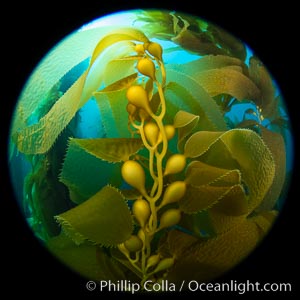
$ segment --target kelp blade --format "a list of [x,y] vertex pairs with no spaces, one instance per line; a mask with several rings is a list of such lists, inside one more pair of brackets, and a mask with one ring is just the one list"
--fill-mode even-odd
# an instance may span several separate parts
[[[193,244],[179,256],[177,262],[168,274],[167,279],[173,282],[179,282],[183,280],[195,280],[195,278],[200,281],[207,282],[220,276],[229,270],[243,259],[248,256],[251,251],[255,248],[262,237],[261,230],[255,222],[256,221],[244,219],[239,225],[234,227],[230,230],[211,239],[204,242],[201,240]],[[170,252],[178,251],[171,247]],[[173,239],[176,238],[175,233]]]
[[85,83],[87,72],[85,72],[71,87],[53,106],[51,109],[38,123],[25,128],[19,132],[13,133],[13,138],[16,142],[18,149],[25,154],[42,154],[49,150],[62,130],[66,127],[80,107],[81,95],[82,90]]
[[65,264],[71,268],[71,269],[90,280],[110,280],[114,282],[121,279],[124,279],[124,275],[122,271],[118,266],[102,249],[95,245],[89,243],[85,243],[81,245],[77,245],[67,236],[63,232],[57,236],[52,238],[47,242],[47,246],[51,252],[61,260]]
[[[230,168],[228,165],[224,166],[225,161],[230,165],[232,169],[240,169],[244,181],[248,187],[249,199],[249,213],[260,204],[271,185],[273,181],[275,173],[275,164],[272,154],[260,136],[251,130],[245,129],[234,129],[224,132],[218,132],[200,131],[191,136],[186,143],[185,148],[185,155],[188,157],[200,157],[201,161],[214,166],[224,168]],[[218,151],[219,147],[222,151]]]
[[[214,100],[201,86],[198,82],[188,75],[171,69],[167,69],[167,80],[168,82],[165,91],[166,96],[167,100],[177,108],[177,111],[174,111],[174,116],[179,108],[186,111],[200,116],[199,122],[201,129],[206,130],[226,130],[227,127],[220,110]],[[176,96],[178,100],[175,102]],[[167,110],[168,112],[168,105]]]
[[128,207],[121,193],[111,186],[106,186],[88,200],[72,209],[56,217],[56,219],[61,225],[64,231],[75,243],[81,245],[86,239],[94,244],[98,244],[108,246],[115,246],[123,242],[129,238],[133,229],[133,221]]
[[110,162],[119,162],[128,160],[130,156],[131,156],[141,149],[143,145],[141,139],[135,138],[101,138],[97,139],[71,139],[71,144],[75,143],[85,151],[94,156],[100,159]]

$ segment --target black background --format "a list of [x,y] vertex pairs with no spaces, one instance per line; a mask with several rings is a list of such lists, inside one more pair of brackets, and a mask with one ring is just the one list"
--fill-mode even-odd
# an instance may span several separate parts
[[[85,287],[86,280],[80,278],[57,262],[35,239],[25,223],[13,195],[9,180],[6,159],[7,136],[11,114],[19,94],[29,75],[44,55],[64,37],[84,24],[106,14],[132,8],[164,8],[172,10],[179,10],[197,15],[224,28],[248,44],[257,54],[269,69],[277,81],[286,100],[292,122],[295,144],[297,144],[298,132],[298,115],[297,104],[300,100],[296,93],[299,88],[299,76],[297,72],[299,49],[296,45],[297,37],[297,9],[286,1],[280,4],[273,3],[262,7],[262,3],[240,1],[236,4],[229,2],[219,2],[215,1],[208,3],[201,1],[194,2],[187,0],[180,2],[176,1],[108,1],[37,2],[36,5],[26,1],[26,4],[8,3],[6,7],[1,7],[1,45],[2,67],[1,94],[1,173],[1,231],[0,236],[1,248],[0,273],[2,278],[0,293],[20,294],[33,297],[86,296],[104,297],[99,291],[88,292]],[[219,281],[235,280],[239,281],[282,282],[291,282],[293,286],[293,293],[284,293],[283,297],[295,295],[297,288],[298,257],[299,223],[297,184],[297,170],[295,158],[295,169],[287,201],[279,218],[271,232],[259,247],[243,262]],[[200,298],[212,296],[212,294],[192,294]]]

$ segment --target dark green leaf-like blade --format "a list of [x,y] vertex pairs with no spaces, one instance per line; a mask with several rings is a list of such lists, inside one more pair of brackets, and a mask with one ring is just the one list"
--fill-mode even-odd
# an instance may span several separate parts
[[227,215],[240,216],[238,215],[247,214],[248,204],[243,187],[241,185],[241,174],[238,169],[230,170],[211,166],[200,161],[194,161],[187,167],[186,176],[187,190],[184,197],[179,202],[180,208],[187,213],[193,213],[208,209],[211,207],[216,207],[221,211]]
[[174,118],[174,121],[173,126],[178,129],[178,144],[177,146],[180,151],[184,150],[183,149],[183,144],[185,139],[193,130],[197,125],[199,121],[199,116],[186,112],[181,110],[177,112]]
[[122,274],[122,270],[118,268],[118,267],[100,248],[95,245],[85,243],[81,245],[77,245],[68,237],[62,232],[60,235],[52,238],[47,242],[47,246],[50,251],[56,256],[65,264],[73,270],[83,276],[89,279],[96,280],[110,280],[114,282],[121,279],[124,279],[124,274]]
[[[222,211],[222,207],[218,207],[218,204],[221,204],[221,202],[213,206],[212,207],[212,208],[208,210],[208,213],[211,224],[214,229],[216,234],[221,234],[227,231],[232,229],[234,227],[239,225],[245,218],[248,213],[248,199],[242,198],[234,198],[238,201],[246,200],[247,208],[247,213],[245,214],[234,215],[231,211],[230,214],[225,214],[229,211],[228,210]],[[229,197],[227,199],[231,200]],[[242,204],[241,207],[243,207]],[[226,199],[225,202],[226,204]]]
[[87,240],[91,241],[92,243],[110,246],[115,246],[123,242],[129,238],[133,229],[133,223],[131,215],[124,198],[116,189],[110,186],[106,186],[88,200],[74,208],[56,217],[57,221],[60,223],[64,231],[76,244],[80,244]]
[[[119,90],[125,89],[132,85],[133,83],[137,78],[137,73],[136,73],[129,75],[119,80],[118,80],[107,86],[102,90],[100,91],[101,93],[106,92],[118,91]],[[108,65],[110,65],[109,63]]]
[[12,133],[24,128],[28,125],[23,122],[29,119],[37,108],[42,107],[49,93],[52,89],[68,72],[74,68],[81,62],[87,59],[91,54],[99,39],[109,28],[98,27],[91,30],[80,30],[70,36],[55,47],[55,51],[51,51],[40,63],[35,72],[33,72],[25,86],[17,105],[15,121],[12,128]]
[[64,161],[59,180],[69,188],[71,199],[74,202],[78,204],[90,198],[109,182],[114,186],[118,186],[121,184],[122,180],[120,169],[121,167],[119,163],[114,164],[104,161],[89,153],[78,144],[74,142],[70,142],[68,147],[66,156]]
[[[111,69],[112,65],[112,61],[115,61],[115,59],[121,58],[131,53],[134,49],[134,43],[127,41],[121,41],[121,42],[111,45],[109,51],[105,51],[91,66],[91,61],[88,71],[89,71],[82,94],[82,99],[89,99],[96,92],[102,87],[103,83],[109,85],[116,81],[128,76],[134,73],[135,71],[133,67],[133,61],[129,62],[130,64],[125,63],[120,63],[118,69],[118,73]],[[115,76],[106,76],[111,74],[112,71]]]
[[179,206],[182,211],[186,213],[193,213],[201,211],[209,208],[221,199],[223,194],[228,190],[228,187],[212,187],[208,185],[199,186],[199,187],[188,185],[184,196],[179,202]]
[[275,164],[273,155],[260,136],[251,130],[239,129],[226,132],[221,138],[221,139],[232,156],[239,164],[243,179],[249,190],[249,212],[256,208],[261,202],[272,184],[275,174]]
[[93,53],[91,60],[91,66],[99,56],[105,49],[118,42],[123,41],[131,41],[133,40],[142,42],[146,43],[150,41],[148,39],[143,33],[143,32],[133,28],[123,28],[111,32],[107,35],[102,38],[96,46]]
[[133,200],[138,199],[141,195],[141,194],[138,190],[134,189],[124,189],[120,191],[124,197],[128,200]]
[[108,255],[102,248],[98,247],[97,246],[96,254],[97,260],[103,274],[103,276],[106,280],[110,280],[114,282],[120,282],[117,280],[124,280],[127,278],[126,277],[123,271],[123,266],[113,258],[109,256]]
[[169,67],[171,72],[186,74],[191,77],[212,97],[222,94],[228,94],[240,100],[246,99],[253,100],[257,102],[261,101],[261,92],[254,82],[245,75],[243,73],[244,65],[240,60],[220,55],[218,55],[212,58],[210,56],[199,59],[199,60],[188,63],[181,66],[171,65]]
[[184,148],[184,153],[186,157],[194,158],[198,157],[202,155],[207,151],[208,151],[211,146],[218,141],[218,139],[225,133],[223,132],[201,131],[197,131],[199,132],[194,133],[187,141]]
[[243,62],[239,59],[233,57],[222,55],[207,55],[199,59],[183,64],[172,64],[168,65],[168,68],[170,68],[186,74],[187,74],[192,77],[197,74],[203,71],[213,69],[217,69],[230,66],[238,66],[243,68],[245,67]]
[[271,210],[274,209],[275,204],[279,198],[285,181],[286,173],[286,155],[285,146],[283,138],[280,134],[273,132],[261,126],[261,131],[262,137],[264,141],[267,145],[272,153],[274,159],[275,165],[275,174],[273,182],[268,191],[265,197],[260,205],[257,209],[257,211]]
[[266,117],[267,116],[269,112],[269,107],[275,99],[275,88],[272,81],[271,77],[264,65],[255,57],[251,57],[249,67],[249,76],[250,78],[256,85],[260,90],[261,94],[261,99],[257,103],[263,109],[263,113]]
[[37,154],[44,153],[49,150],[61,132],[68,124],[80,107],[81,98],[81,94],[87,74],[85,71],[83,74],[71,87],[53,106],[49,112],[36,124],[26,127],[19,132],[15,132],[13,138],[16,142],[19,151],[28,154]]
[[278,211],[272,210],[270,211],[265,211],[251,218],[257,225],[261,230],[261,235],[263,236],[268,233],[268,232],[273,224],[278,214]]
[[[180,109],[200,116],[199,122],[199,126],[204,130],[226,130],[227,128],[226,124],[224,120],[221,112],[218,106],[214,100],[193,77],[190,76],[172,69],[167,69],[167,77],[168,83],[166,87],[165,92],[166,99],[177,107],[177,111],[174,111],[174,115]],[[167,109],[168,112],[168,106]]]
[[251,220],[244,219],[238,225],[214,238],[191,245],[178,259],[172,269],[168,274],[167,279],[173,282],[177,282],[183,280],[187,280],[208,281],[216,278],[232,268],[249,254],[253,250],[260,240],[261,236],[259,227]]
[[224,50],[218,47],[213,41],[209,40],[208,34],[207,36],[205,32],[195,32],[191,30],[188,29],[188,27],[189,23],[186,21],[182,19],[184,21],[185,25],[182,29],[178,34],[178,35],[171,39],[175,42],[175,43],[180,45],[183,48],[201,55],[214,54],[216,55],[225,53],[224,52]]
[[211,186],[230,186],[241,183],[241,172],[237,169],[232,169],[234,170],[229,170],[223,175],[222,175],[211,182],[210,183]]
[[[259,205],[272,184],[275,173],[275,164],[272,154],[260,136],[251,130],[245,129],[234,129],[224,132],[197,132],[189,138],[185,146],[185,155],[188,157],[200,157],[206,163],[219,167],[224,168],[224,164],[232,164],[231,168],[240,170],[244,181],[249,189],[249,212]],[[229,155],[232,160],[226,159]],[[217,150],[221,147],[222,151]],[[217,155],[213,154],[216,150]]]
[[205,185],[209,184],[215,186],[230,186],[241,182],[241,176],[240,171],[236,169],[230,170],[222,168],[218,168],[204,163],[200,161],[192,161],[188,166],[186,171],[186,175],[185,182],[192,185],[197,186]]
[[[110,90],[122,89],[121,85],[125,87],[130,85],[130,82],[132,82],[136,79],[137,75],[137,71],[135,67],[136,62],[136,58],[135,60],[128,60],[123,57],[119,57],[121,58],[114,59],[110,61],[107,65],[107,66],[103,75],[103,80],[105,87],[111,86],[115,85],[115,87]],[[117,88],[117,83],[121,83]],[[119,70],[116,73],[115,70]]]
[[[179,201],[179,205],[180,209],[186,213],[193,213],[208,209],[214,205],[218,203],[223,201],[223,198],[228,199],[223,206],[230,214],[230,209],[232,209],[232,213],[236,214],[234,205],[240,200],[240,197],[245,197],[242,189],[235,186],[213,186],[209,185],[195,186],[188,185],[186,192],[183,198]],[[247,213],[247,202],[244,200],[246,207],[246,211],[243,209],[242,213]],[[239,193],[235,192],[237,189]],[[239,209],[237,213],[240,213]]]
[[126,96],[126,88],[121,88],[123,89],[104,92],[98,92],[94,93],[94,96],[100,109],[102,120],[102,122],[108,137],[113,138],[124,138],[130,137],[130,133],[128,130],[128,114],[126,108],[128,102]]
[[188,185],[187,191],[184,198],[180,200],[179,204],[185,213],[192,213],[207,209],[213,205],[227,215],[239,215],[246,214],[248,205],[244,190],[241,184],[241,174],[239,170],[230,170],[214,167],[206,164],[200,161],[194,161],[188,166],[185,180]]
[[247,51],[244,43],[232,35],[228,32],[212,24],[208,24],[207,31],[210,32],[211,36],[213,36],[213,39],[216,44],[221,46],[226,52],[227,53],[235,58],[240,58],[242,62],[243,61],[245,60],[247,55]]
[[189,113],[185,111],[178,111],[175,116],[173,126],[176,128],[183,128],[190,124],[190,123],[197,122],[198,122],[199,118],[199,116]]
[[167,235],[160,241],[159,252],[162,256],[167,256],[171,255],[177,257],[181,257],[184,252],[192,245],[195,243],[199,242],[199,239],[193,236],[184,233],[178,230],[172,230],[167,233]]
[[98,280],[102,278],[106,278],[106,276],[99,265],[97,261],[96,254],[96,248],[97,246],[89,244],[76,245],[71,239],[62,232],[60,235],[50,239],[47,243],[47,248],[65,264],[73,270],[86,277],[94,280]]
[[143,144],[141,139],[135,138],[100,138],[96,139],[70,139],[70,148],[74,143],[80,147],[85,151],[94,156],[100,159],[110,162],[119,162],[128,160],[131,155],[133,155],[142,148]]
[[[120,45],[112,45],[113,48],[111,52],[104,53],[101,63],[95,66],[91,64],[89,67],[69,89],[69,90],[60,97],[45,116],[40,119],[38,123],[32,125],[24,128],[19,133],[18,131],[14,132],[14,139],[20,151],[27,154],[38,154],[47,152],[53,144],[58,136],[69,123],[76,113],[90,98],[95,91],[100,87],[103,80],[103,75],[108,63],[113,59],[126,54],[132,50],[132,43],[124,42]],[[127,72],[127,67],[126,65],[125,76],[129,75]],[[122,73],[125,70],[121,69]]]
[[246,99],[258,101],[261,97],[260,91],[257,87],[253,81],[240,72],[236,70],[228,68],[223,68],[219,69],[214,69],[201,72],[197,74],[196,79],[199,83],[211,96],[215,96],[221,94],[228,94],[240,100]]
[[180,226],[192,234],[198,237],[203,238],[210,238],[215,236],[216,234],[215,228],[213,226],[208,210],[202,210],[197,213],[189,214],[183,214],[182,218],[179,224]]
[[243,188],[242,185],[238,184],[233,186],[223,195],[223,196],[221,200],[215,204],[214,209],[215,210],[219,211],[228,216],[239,216],[244,215],[248,213],[248,202]]

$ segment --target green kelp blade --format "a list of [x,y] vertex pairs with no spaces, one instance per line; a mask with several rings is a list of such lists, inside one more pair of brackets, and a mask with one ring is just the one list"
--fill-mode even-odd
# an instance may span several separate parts
[[141,27],[143,31],[147,31],[148,34],[153,34],[151,35],[156,36],[160,34],[163,36],[170,36],[173,32],[173,26],[172,22],[173,18],[171,15],[167,13],[167,15],[164,11],[154,10],[140,10],[136,17],[137,23],[141,23]]
[[210,216],[208,212],[208,210],[202,210],[197,213],[189,214],[183,214],[181,220],[179,224],[179,226],[186,230],[194,236],[195,236],[201,239],[204,238],[204,239],[213,237],[216,235],[216,231],[212,224]]
[[95,245],[88,243],[84,243],[80,245],[76,245],[71,239],[62,232],[61,234],[48,240],[47,245],[48,249],[65,264],[73,270],[88,279],[95,280],[110,280],[114,282],[121,279],[125,279],[121,269],[117,265],[114,261],[105,254],[102,249]]
[[[133,80],[137,78],[137,74],[135,67],[134,69],[137,59],[137,58],[133,59],[129,59],[126,57],[122,57],[120,58],[114,59],[109,62],[107,66],[103,77],[104,79],[104,83],[106,87],[124,79],[127,78],[127,86],[129,86],[129,81],[135,81]],[[126,85],[126,81],[125,81],[123,85]],[[115,70],[119,70],[116,73]],[[135,76],[136,78],[132,78]]]
[[212,280],[228,271],[243,259],[248,256],[261,239],[260,230],[256,224],[251,220],[244,219],[240,223],[224,233],[205,241],[202,240],[188,248],[177,260],[174,266],[168,273],[167,279],[173,282],[180,282],[183,280],[195,280],[205,282]]
[[238,59],[221,55],[213,56],[209,55],[194,61],[181,65],[169,65],[167,69],[172,71],[185,74],[191,77],[212,97],[222,94],[228,94],[240,100],[247,99],[257,102],[261,101],[261,92],[255,81],[248,77],[246,68],[243,62]]
[[168,68],[175,70],[179,72],[187,74],[192,77],[193,77],[199,73],[208,70],[213,69],[217,69],[230,66],[238,66],[243,68],[244,69],[246,68],[245,64],[239,59],[232,57],[224,55],[207,55],[195,60],[191,61],[184,64],[170,64],[169,63]]
[[190,76],[172,69],[167,68],[167,85],[165,89],[165,96],[167,100],[167,113],[168,111],[168,103],[175,106],[174,115],[180,110],[183,110],[200,116],[199,125],[203,130],[226,130],[227,127],[220,110],[213,98],[207,93],[197,81]]
[[[126,109],[127,104],[126,91],[137,79],[137,73],[133,73],[118,80],[112,83],[104,88],[98,92],[94,92],[94,97],[96,101],[101,113],[102,123],[106,133],[108,137],[115,138],[122,138],[129,137],[130,133],[128,129],[128,115]],[[126,75],[126,73],[121,73],[127,70],[120,69],[121,74]]]
[[263,236],[267,234],[271,228],[271,227],[276,219],[276,218],[278,215],[278,211],[273,210],[269,211],[266,211],[262,212],[255,216],[250,219],[254,221],[261,230],[261,235]]
[[227,66],[222,68],[222,69],[227,70],[233,70],[237,72],[242,73],[243,71],[242,67],[238,66],[234,66],[236,65],[232,66]]
[[105,280],[110,280],[114,282],[120,282],[117,280],[126,280],[127,278],[124,271],[124,267],[115,259],[109,255],[108,255],[106,250],[100,247],[96,247],[96,255],[98,263],[101,267],[101,271],[106,274],[105,275]]
[[39,154],[47,152],[55,141],[58,136],[71,120],[77,111],[79,107],[81,99],[81,94],[87,74],[85,71],[83,74],[68,90],[53,106],[49,112],[36,124],[26,127],[20,131],[13,134],[13,138],[16,142],[19,151],[28,154]]
[[198,157],[202,155],[209,150],[212,145],[217,142],[220,137],[224,134],[224,132],[220,132],[216,131],[217,132],[209,131],[199,131],[195,133],[194,133],[187,141],[184,148],[184,155],[187,157],[194,158]]
[[19,132],[15,132],[13,138],[16,142],[19,150],[24,153],[29,154],[38,154],[47,152],[55,141],[57,137],[68,124],[74,116],[77,111],[85,104],[96,90],[100,87],[103,80],[103,74],[107,66],[108,62],[117,57],[121,57],[131,51],[133,46],[125,42],[120,45],[113,45],[113,52],[105,52],[101,57],[101,61],[96,61],[94,65],[85,72],[53,106],[47,114],[40,119],[38,123],[24,128]]
[[198,122],[199,118],[199,116],[193,114],[185,111],[184,111],[181,110],[177,112],[174,118],[173,126],[176,128],[183,128],[190,124],[191,123]]
[[55,217],[62,227],[63,231],[78,245],[82,244],[86,240],[87,240],[95,244],[99,244],[109,246],[116,246],[129,238],[133,230],[133,221],[128,207],[124,198],[118,190],[110,186],[106,186],[88,200],[72,209]]
[[214,205],[214,209],[219,211],[228,216],[239,216],[244,215],[248,213],[248,200],[246,197],[244,189],[242,185],[241,184],[237,184],[228,189],[228,190],[223,196],[220,201],[219,201]]
[[252,100],[257,102],[261,99],[261,95],[260,91],[257,87],[254,82],[242,73],[235,69],[225,68],[215,69],[200,72],[195,76],[195,80],[205,89],[210,96],[216,96],[220,94],[228,94],[234,97],[239,100],[245,100],[243,99]]
[[[282,115],[282,111],[283,101],[282,96],[278,95],[277,95],[274,99],[267,107],[262,109],[261,116],[263,116],[264,119],[269,119],[271,122],[271,124],[276,124],[276,121],[278,121],[282,120],[283,116]],[[284,123],[282,124],[279,123],[278,125],[280,126],[284,125]]]
[[[153,113],[156,113],[160,103],[160,98],[157,104],[153,107],[153,103],[154,83],[152,79],[150,77],[146,82],[145,86],[144,87],[148,95],[148,99],[150,99],[150,108],[151,108]],[[157,94],[159,94],[158,91]]]
[[140,198],[141,194],[137,189],[124,189],[120,190],[120,191],[127,201],[128,200],[135,200],[139,198]]
[[90,154],[100,159],[110,162],[116,162],[127,161],[129,158],[131,156],[138,152],[143,146],[141,139],[137,138],[108,138],[86,139],[74,139],[76,138],[70,140],[70,145],[74,143]]
[[[16,118],[20,114],[18,110],[21,110],[23,119],[26,120],[45,98],[47,94],[51,89],[65,74],[79,63],[91,56],[92,53],[100,38],[110,29],[114,29],[118,26],[105,27],[89,28],[89,30],[79,30],[70,35],[49,52],[49,53],[40,63],[37,68],[32,74],[23,91],[17,106]],[[19,129],[17,126],[13,126],[12,133]]]
[[105,49],[118,42],[123,41],[137,41],[145,43],[149,42],[148,38],[145,36],[143,32],[137,29],[133,28],[122,28],[111,32],[107,35],[102,38],[96,46],[92,55],[91,61],[91,65],[93,64],[98,57]]
[[[115,71],[109,69],[109,62],[114,60],[128,55],[134,51],[134,44],[130,42],[126,41],[121,41],[112,45],[108,50],[103,52],[97,59],[94,63],[90,62],[88,73],[82,94],[81,101],[83,105],[96,91],[100,89],[105,78],[106,73]],[[117,73],[120,75],[119,79],[125,77],[134,72],[134,70],[128,70],[128,64],[119,64],[119,69]],[[133,66],[133,60],[130,65]]]
[[170,230],[160,241],[159,246],[158,253],[163,257],[173,256],[176,259],[181,257],[184,252],[194,244],[200,241],[199,240],[199,239],[191,235],[186,234],[178,230]]
[[189,51],[202,55],[213,54],[217,55],[219,54],[223,54],[226,52],[221,48],[220,48],[214,43],[206,32],[198,32],[188,29],[189,23],[181,18],[185,25],[184,26],[178,34],[173,38],[172,37],[172,41],[179,45],[183,48]]
[[[185,155],[188,157],[199,157],[204,162],[214,166],[224,168],[224,164],[231,163],[228,157],[232,158],[232,169],[238,168],[241,172],[243,180],[247,187],[247,193],[249,197],[249,212],[256,208],[261,202],[272,184],[275,173],[275,163],[271,152],[260,136],[251,130],[245,129],[233,129],[222,133],[218,132],[198,132],[190,137],[185,146]],[[222,152],[218,151],[221,146]],[[226,168],[230,167],[226,164]]]
[[[217,204],[213,206],[207,211],[211,225],[214,229],[214,231],[217,235],[225,232],[240,224],[245,218],[248,214],[248,200],[245,196],[244,198],[240,197],[234,197],[233,200],[238,202],[238,207],[244,208],[242,201],[246,199],[246,206],[247,212],[243,214],[243,211],[238,210],[239,213],[235,214],[236,209],[231,206],[237,204],[232,203],[230,192],[227,198],[223,199],[225,203],[225,207],[229,209],[222,211],[223,207],[218,206],[218,204],[222,205],[221,201],[217,203]],[[226,199],[230,201],[230,206],[226,204]],[[232,212],[229,210],[232,209]],[[228,213],[230,214],[225,214]]]
[[[100,93],[117,91],[129,88],[136,80],[137,78],[137,73],[133,73],[118,80],[113,82],[100,91]],[[111,81],[112,81],[112,79],[108,80]]]
[[173,124],[174,128],[177,128],[178,132],[178,140],[177,147],[181,152],[183,149],[183,144],[185,139],[193,130],[197,125],[199,121],[199,116],[180,110],[175,115]]
[[[45,98],[51,89],[64,75],[78,64],[89,57],[92,53],[100,38],[110,29],[114,29],[118,26],[108,26],[106,27],[90,28],[87,30],[83,29],[75,32],[66,39],[57,45],[44,59],[29,79],[23,91],[17,106],[15,115],[12,126],[11,134],[17,136],[21,131],[26,129],[27,121],[28,119]],[[38,125],[34,128],[29,128],[20,135],[30,134],[32,130],[36,130],[40,127]],[[45,152],[43,149],[29,151],[31,152],[40,153]],[[68,119],[72,112],[66,114],[66,119]],[[20,151],[22,151],[23,145],[20,146]],[[80,92],[74,92],[79,96]],[[70,106],[67,102],[66,106]],[[47,119],[45,123],[49,123]],[[62,128],[65,127],[63,123]],[[42,123],[40,126],[44,126]]]
[[69,188],[71,199],[74,202],[78,204],[90,198],[109,182],[115,186],[119,186],[122,181],[120,168],[122,167],[118,163],[112,164],[102,160],[88,152],[72,139],[71,139],[69,143],[59,180]]
[[126,89],[124,88],[120,90],[108,91],[101,91],[94,94],[94,96],[100,109],[102,120],[103,125],[108,136],[112,138],[130,138],[130,133],[128,129],[128,114],[126,108],[128,102],[126,96]]
[[246,59],[247,53],[247,52],[245,44],[225,30],[210,23],[207,27],[207,31],[210,32],[211,36],[213,36],[213,39],[216,44],[221,46],[228,54],[239,58],[243,61]]
[[187,166],[186,173],[185,182],[190,185],[197,186],[205,185],[209,184],[213,186],[217,186],[219,185],[226,186],[230,186],[241,182],[241,175],[239,169],[227,169],[215,167],[204,163],[200,161],[193,161]]
[[[230,215],[230,208],[233,214],[243,214],[247,213],[247,203],[243,189],[240,185],[228,186],[215,186],[207,185],[197,186],[187,185],[186,192],[184,196],[179,202],[179,206],[182,211],[189,214],[198,212],[204,210],[206,210],[219,203],[223,203],[224,198],[226,202],[223,205]],[[237,206],[240,202],[244,203],[242,211]]]
[[273,182],[268,191],[264,199],[260,205],[257,209],[257,211],[272,210],[280,196],[285,182],[286,174],[286,154],[285,145],[283,137],[279,134],[265,128],[261,126],[261,134],[262,138],[270,150],[273,156],[275,164],[275,174]]
[[275,164],[273,156],[271,152],[261,137],[252,130],[240,129],[232,130],[225,133],[221,138],[222,142],[224,143],[234,159],[239,163],[243,179],[249,190],[249,213],[260,204],[273,182],[275,171]]
[[272,79],[268,71],[258,58],[254,57],[250,57],[249,68],[249,76],[250,78],[256,85],[260,90],[261,94],[261,102],[258,103],[262,109],[265,116],[269,116],[268,115],[270,111],[270,107],[272,103],[275,99],[275,88],[273,84]]

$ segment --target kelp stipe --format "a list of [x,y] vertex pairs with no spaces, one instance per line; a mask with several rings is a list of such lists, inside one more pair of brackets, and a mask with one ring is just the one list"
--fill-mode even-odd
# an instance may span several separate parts
[[[126,279],[143,285],[148,279],[154,284],[163,284],[164,279],[176,284],[186,280],[208,281],[217,278],[235,266],[255,248],[270,229],[278,213],[278,200],[284,192],[290,158],[285,155],[291,152],[289,121],[281,95],[266,68],[258,58],[252,55],[248,62],[246,46],[223,30],[196,17],[176,12],[150,11],[131,11],[124,15],[127,19],[117,25],[100,22],[98,26],[87,26],[70,36],[47,56],[30,78],[17,104],[11,131],[11,169],[18,169],[16,154],[28,161],[30,168],[22,185],[24,214],[37,237],[66,265],[88,279],[117,281]],[[83,120],[95,117],[92,138]],[[69,51],[75,47],[78,51],[74,56]],[[112,16],[122,19],[123,13]]]

